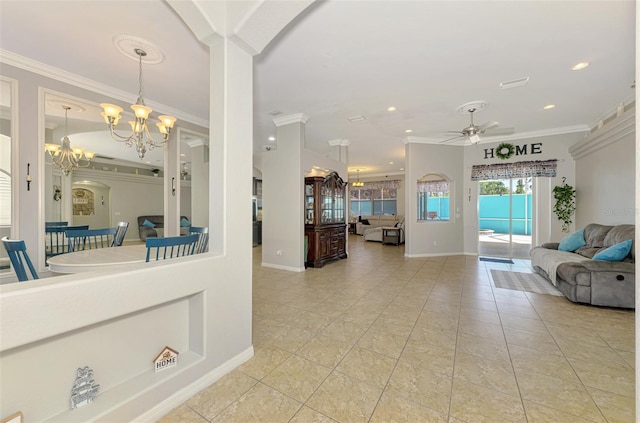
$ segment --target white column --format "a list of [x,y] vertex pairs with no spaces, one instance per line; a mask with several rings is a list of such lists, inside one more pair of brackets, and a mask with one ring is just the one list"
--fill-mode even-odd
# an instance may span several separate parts
[[180,236],[180,230],[180,144],[175,131],[171,135],[169,140],[164,147],[164,236]]
[[209,216],[208,212],[209,206],[209,150],[208,143],[201,139],[196,139],[186,142],[190,149],[191,163],[191,221],[194,226],[209,227]]
[[338,161],[342,163],[348,164],[348,148],[350,144],[350,141],[345,139],[336,139],[328,141],[328,143],[331,147],[331,152],[330,157],[334,160]]
[[273,119],[277,129],[277,136],[278,144],[277,149],[264,153],[263,160],[263,186],[262,261],[263,266],[279,268],[294,271],[303,271],[304,233],[303,210],[304,171],[302,167],[302,152],[304,144],[305,128],[308,116],[300,113]]

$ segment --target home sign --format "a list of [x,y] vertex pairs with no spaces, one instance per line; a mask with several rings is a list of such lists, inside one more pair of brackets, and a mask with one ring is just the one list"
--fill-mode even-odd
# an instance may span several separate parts
[[484,159],[488,159],[499,158],[503,160],[507,160],[513,156],[521,156],[531,154],[542,154],[542,143],[535,143],[520,145],[515,145],[508,143],[501,143],[495,148],[488,148],[484,149]]
[[179,353],[171,348],[166,346],[154,360],[153,359],[155,373],[177,365]]

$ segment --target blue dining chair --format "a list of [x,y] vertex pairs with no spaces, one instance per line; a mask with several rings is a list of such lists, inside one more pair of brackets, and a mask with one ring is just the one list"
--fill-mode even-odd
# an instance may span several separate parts
[[13,268],[20,282],[29,280],[26,269],[28,268],[31,274],[33,279],[40,279],[26,251],[26,243],[22,240],[9,240],[6,236],[1,239],[9,257]]
[[91,249],[104,248],[113,246],[113,242],[117,231],[116,228],[104,228],[100,229],[67,230],[65,233],[68,243],[69,252],[79,251]]
[[191,255],[194,254],[195,248],[199,238],[199,234],[191,234],[189,235],[173,237],[155,238],[147,238],[146,241],[147,253],[146,258],[146,262],[150,262],[150,259],[161,260]]
[[46,259],[61,254],[68,252],[67,239],[66,241],[65,232],[69,230],[89,229],[89,225],[78,225],[76,226],[55,226],[45,227],[45,234],[46,238],[45,253]]
[[199,227],[191,226],[189,230],[189,234],[196,234],[199,236],[194,253],[195,254],[205,253],[207,247],[209,238],[209,234],[208,227]]
[[46,228],[51,227],[68,226],[68,222],[66,221],[51,221],[49,222],[45,222],[45,226]]
[[125,222],[123,221],[118,223],[116,227],[116,233],[113,239],[113,242],[112,246],[115,247],[121,246],[124,240],[129,224],[129,222]]

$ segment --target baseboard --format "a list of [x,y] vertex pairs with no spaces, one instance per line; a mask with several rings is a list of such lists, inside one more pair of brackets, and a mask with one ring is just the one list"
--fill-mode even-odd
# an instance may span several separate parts
[[236,368],[254,356],[254,352],[253,345],[247,349],[224,363],[191,384],[173,394],[172,396],[164,400],[156,406],[134,419],[136,423],[150,422],[148,423],[156,422],[161,418],[193,396],[197,393],[211,385]]
[[459,252],[437,253],[427,253],[413,254],[409,254],[405,252],[404,256],[408,258],[422,258],[435,257],[450,256],[454,256],[465,255],[467,254]]
[[279,265],[275,264],[262,262],[260,266],[271,268],[295,272],[304,272],[305,270],[303,266],[303,268],[299,268],[288,266]]

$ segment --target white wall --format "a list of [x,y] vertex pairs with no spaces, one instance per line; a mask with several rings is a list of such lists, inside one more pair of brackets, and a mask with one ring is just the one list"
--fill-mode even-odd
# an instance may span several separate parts
[[460,254],[463,250],[463,238],[464,216],[459,210],[462,203],[464,187],[462,163],[464,159],[463,147],[434,144],[406,143],[405,148],[406,162],[405,181],[416,181],[428,173],[437,173],[443,175],[452,182],[452,186],[450,202],[452,219],[448,221],[417,221],[417,204],[416,185],[412,182],[407,182],[406,188],[405,209],[406,214],[405,227],[405,255],[411,257],[439,255]]
[[[465,223],[465,252],[477,255],[478,225],[477,212],[478,190],[478,182],[471,181],[471,169],[473,165],[489,164],[505,162],[531,161],[557,159],[557,176],[551,178],[541,177],[534,180],[533,226],[532,243],[536,245],[554,240],[559,240],[562,236],[561,224],[552,212],[553,203],[552,192],[553,187],[562,184],[562,179],[566,177],[566,183],[575,186],[574,169],[574,163],[568,151],[569,146],[582,138],[583,134],[575,133],[574,134],[558,135],[519,140],[509,142],[515,146],[527,147],[527,155],[513,156],[509,159],[503,160],[496,157],[485,159],[485,150],[497,148],[499,142],[465,147],[465,154],[464,177],[465,183],[464,190],[466,197],[464,212],[466,216]],[[532,150],[532,144],[536,144],[536,149]],[[467,198],[471,192],[471,201]],[[533,155],[532,151],[540,151]]]
[[635,107],[612,121],[571,147],[570,151],[576,160],[576,205],[575,228],[582,228],[590,223],[596,223],[612,225],[627,223],[634,224],[636,214],[635,195]]
[[[416,187],[408,182],[406,188],[406,255],[413,256],[452,254],[478,254],[478,215],[477,211],[478,191],[478,183],[471,180],[471,170],[473,165],[507,162],[558,159],[557,176],[553,178],[537,178],[534,184],[534,225],[533,241],[534,245],[562,238],[561,224],[552,213],[553,202],[552,193],[553,187],[562,183],[562,177],[566,178],[567,183],[575,186],[574,162],[568,150],[570,146],[583,138],[583,134],[566,134],[514,141],[510,143],[522,147],[527,144],[527,154],[515,155],[504,161],[491,154],[490,150],[498,146],[500,142],[465,146],[450,146],[409,142],[406,146],[406,181],[415,181],[429,172],[441,173],[453,181],[452,213],[453,219],[449,222],[417,222]],[[538,145],[535,151],[540,153],[532,154],[531,143]]]

